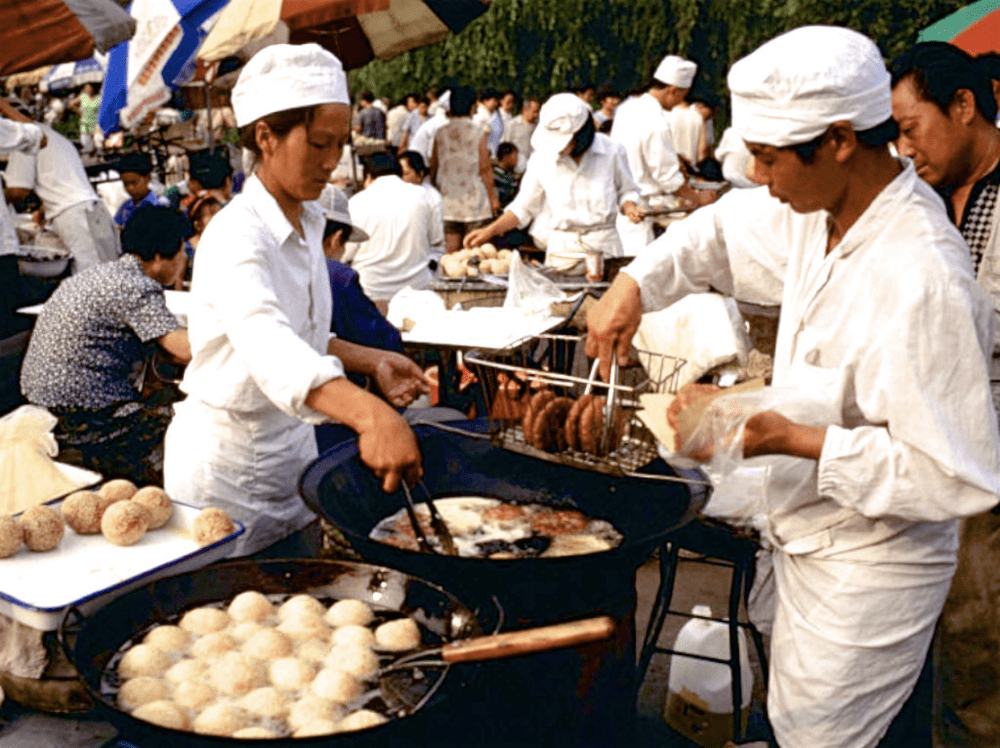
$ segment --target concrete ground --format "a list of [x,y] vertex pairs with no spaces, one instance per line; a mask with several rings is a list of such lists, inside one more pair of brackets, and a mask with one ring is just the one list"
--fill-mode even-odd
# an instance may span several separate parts
[[[110,748],[115,745],[116,732],[113,726],[99,719],[83,716],[68,717],[45,714],[21,707],[8,700],[0,709],[0,748]],[[695,745],[668,728],[660,717],[666,695],[669,672],[669,656],[655,656],[639,693],[637,708],[637,748],[691,748]],[[709,604],[716,614],[726,609],[730,581],[728,570],[699,564],[681,563],[672,608],[689,611],[697,603]],[[637,613],[637,636],[640,642],[646,627],[659,580],[657,560],[651,558],[637,573],[638,608]],[[763,699],[759,666],[752,645],[750,650],[756,685],[753,696],[751,724],[758,723]],[[667,620],[660,641],[661,646],[670,646],[685,619],[670,616]]]

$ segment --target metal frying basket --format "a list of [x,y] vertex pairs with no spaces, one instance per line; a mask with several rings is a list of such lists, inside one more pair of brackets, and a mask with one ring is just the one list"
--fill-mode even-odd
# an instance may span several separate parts
[[[633,349],[632,362],[620,367],[613,359],[609,383],[597,378],[597,362],[587,358],[584,351],[585,335],[546,334],[525,339],[497,352],[469,351],[464,360],[476,367],[489,409],[491,431],[494,443],[506,449],[566,465],[618,476],[653,478],[670,481],[695,482],[684,477],[651,475],[640,470],[659,457],[655,438],[635,414],[641,407],[639,397],[645,393],[676,393],[680,370],[687,361],[677,357]],[[522,426],[522,419],[532,395],[547,388],[557,395],[577,399],[585,394],[601,395],[606,400],[598,454],[571,449],[553,452],[542,450],[529,443]]]

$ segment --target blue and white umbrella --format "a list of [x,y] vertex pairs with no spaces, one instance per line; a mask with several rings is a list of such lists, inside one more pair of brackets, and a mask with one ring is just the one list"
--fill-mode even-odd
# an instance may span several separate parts
[[[42,91],[57,91],[81,86],[87,83],[99,84],[104,80],[105,68],[101,59],[96,56],[75,62],[65,63],[54,66],[38,85]],[[106,63],[107,55],[100,56]]]
[[197,50],[228,0],[134,0],[129,9],[138,26],[132,39],[113,48],[110,53],[99,115],[100,128],[107,134],[123,128],[131,128],[144,120],[148,114],[168,101],[172,91],[190,80],[195,72]]

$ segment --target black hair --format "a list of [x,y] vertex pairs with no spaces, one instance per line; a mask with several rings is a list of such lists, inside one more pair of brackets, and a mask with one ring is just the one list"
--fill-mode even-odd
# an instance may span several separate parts
[[201,221],[202,215],[207,208],[215,206],[221,207],[221,201],[210,195],[204,195],[193,202],[188,210],[187,215],[191,225],[192,234],[198,231],[196,224]]
[[606,99],[612,97],[620,98],[618,93],[613,89],[609,83],[605,82],[598,87],[596,94],[596,99],[600,104]]
[[368,102],[373,103],[375,99],[374,94],[370,91],[365,91],[360,94],[360,100]]
[[[886,145],[899,137],[899,130],[898,125],[894,119],[890,118],[875,126],[861,131],[855,131],[856,138],[864,145],[871,147],[877,147]],[[808,164],[813,162],[817,150],[829,131],[825,131],[818,136],[804,143],[790,145],[784,148],[794,151],[802,162]]]
[[346,243],[353,227],[344,223],[327,219],[322,238],[324,242],[332,235],[340,232],[342,235],[340,239],[341,244]]
[[232,176],[232,168],[225,147],[220,147],[212,151],[206,150],[189,153],[190,168],[189,169],[191,177],[195,179],[206,189],[217,189],[222,187],[225,183],[226,178]]
[[510,142],[503,142],[498,145],[496,153],[496,160],[501,160],[512,153],[517,153],[518,149],[516,145]]
[[598,132],[605,134],[610,135],[612,129],[613,123],[613,119],[606,119],[598,128]]
[[426,95],[417,97],[418,105],[423,104],[430,107],[431,101]]
[[420,102],[421,96],[419,93],[411,91],[405,95],[402,99],[400,103],[405,104],[412,97],[416,102]]
[[269,128],[279,139],[283,138],[295,127],[303,123],[308,130],[316,110],[316,105],[312,106],[296,108],[266,115],[244,126],[239,130],[241,146],[249,150],[259,157],[263,154],[256,141],[255,130],[257,122],[262,121],[267,124]]
[[975,59],[976,65],[988,79],[993,80],[1000,81],[1000,53],[994,52],[988,52],[978,55]]
[[892,65],[892,88],[905,79],[912,80],[917,93],[921,99],[935,104],[943,114],[948,115],[948,109],[960,89],[967,89],[973,94],[977,108],[987,121],[992,123],[996,119],[997,105],[992,93],[992,87],[983,65],[977,65],[975,59],[954,45],[943,42],[922,42],[895,59]]
[[475,91],[472,87],[466,86],[457,86],[451,89],[450,106],[450,112],[452,116],[468,116],[471,112],[474,103],[476,98]]
[[380,177],[389,175],[402,176],[402,170],[396,158],[389,153],[381,152],[379,153],[373,153],[364,160],[364,171],[365,177],[371,177],[375,179]]
[[572,147],[570,155],[575,158],[582,156],[590,147],[594,140],[596,133],[596,128],[593,117],[588,116],[582,126],[573,136],[571,141]]
[[172,259],[181,249],[181,242],[190,235],[190,228],[187,220],[169,207],[153,206],[143,206],[134,212],[124,227],[121,237],[123,252],[135,255],[144,261],[151,261],[158,255],[165,259]]
[[116,165],[116,169],[120,174],[126,172],[139,174],[143,176],[147,176],[151,174],[153,170],[151,158],[148,153],[138,152],[134,152],[123,155],[118,161]]
[[413,150],[401,152],[397,157],[399,161],[406,161],[414,172],[423,177],[429,174],[429,170],[421,153]]
[[495,88],[487,87],[480,90],[479,95],[480,102],[481,101],[492,98],[500,99],[500,94]]

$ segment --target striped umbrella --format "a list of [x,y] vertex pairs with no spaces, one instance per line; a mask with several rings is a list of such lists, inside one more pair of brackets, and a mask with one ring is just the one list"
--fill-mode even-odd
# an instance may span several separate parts
[[1000,52],[1000,0],[981,0],[965,7],[936,22],[922,31],[918,37],[919,42],[936,41],[949,42],[974,56],[986,52]]
[[[81,86],[86,83],[93,83],[97,84],[103,82],[105,74],[105,66],[98,57],[91,57],[76,62],[62,63],[52,68],[49,72],[39,83],[39,88],[43,91],[57,91]],[[103,56],[105,63],[108,56]]]

